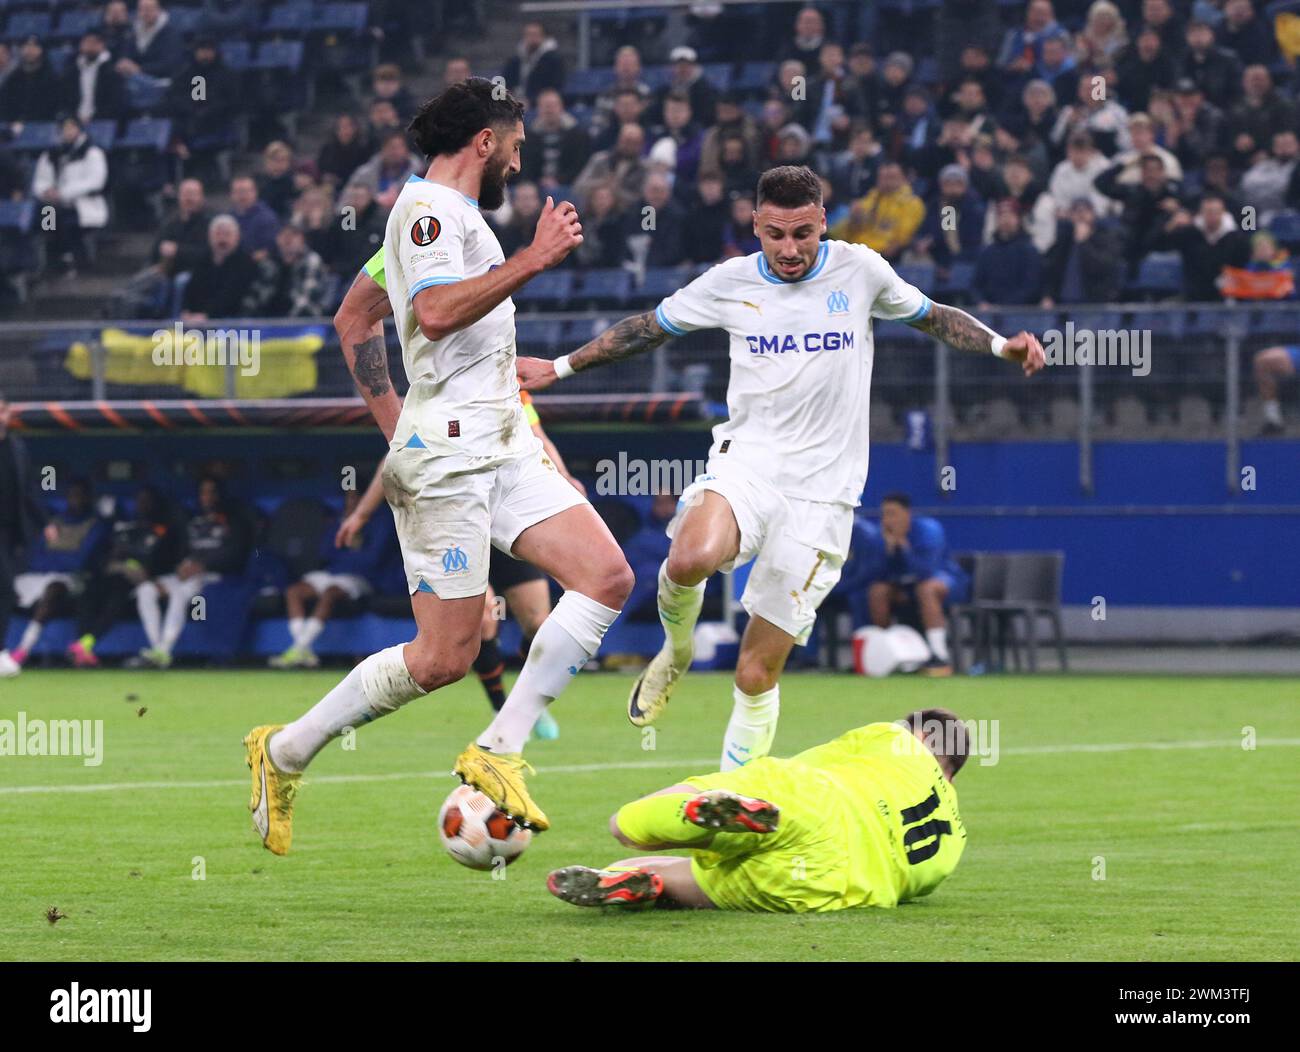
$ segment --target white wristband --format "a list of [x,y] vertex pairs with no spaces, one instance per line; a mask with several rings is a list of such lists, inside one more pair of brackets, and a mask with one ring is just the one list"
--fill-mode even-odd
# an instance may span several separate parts
[[569,356],[567,354],[553,360],[553,366],[557,379],[565,379],[573,375],[575,371],[569,363]]
[[991,349],[993,355],[1002,358],[1007,357],[1003,353],[1003,348],[1007,342],[1006,338],[995,334],[992,338],[992,345]]

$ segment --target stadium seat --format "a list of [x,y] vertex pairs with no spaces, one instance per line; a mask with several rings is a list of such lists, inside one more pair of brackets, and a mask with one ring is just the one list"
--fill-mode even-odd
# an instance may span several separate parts
[[16,151],[27,151],[40,152],[57,145],[59,137],[58,125],[52,121],[30,121],[24,123],[19,134],[10,142],[10,148]]
[[1140,294],[1161,295],[1171,296],[1181,294],[1183,287],[1183,268],[1181,255],[1172,253],[1150,253],[1140,261],[1136,278],[1129,288]]
[[312,28],[316,17],[316,12],[311,4],[287,4],[271,8],[267,13],[263,27],[265,32],[289,36],[305,37]]
[[91,121],[87,128],[87,133],[92,143],[107,151],[112,149],[117,137],[117,121],[109,119]]
[[777,64],[769,61],[753,61],[743,63],[733,85],[736,90],[748,93],[756,92],[765,90],[775,77],[777,70]]
[[66,40],[78,40],[87,31],[98,27],[102,20],[99,10],[74,10],[65,12],[60,16],[56,27],[51,34],[52,38]]
[[249,69],[253,65],[252,46],[248,40],[233,40],[223,42],[220,46],[220,52],[223,64],[236,73]]
[[140,73],[126,79],[127,97],[131,109],[137,112],[144,113],[157,110],[165,101],[170,81],[162,78],[156,78]]
[[580,298],[600,304],[620,305],[626,302],[631,290],[631,276],[629,272],[621,269],[600,269],[584,272],[581,285],[577,293]]
[[933,264],[925,263],[918,264],[904,264],[896,267],[895,270],[901,279],[921,289],[935,288],[935,268]]
[[1292,212],[1281,212],[1274,216],[1269,225],[1269,230],[1278,241],[1289,247],[1300,246],[1300,213]]
[[573,70],[567,77],[563,94],[565,98],[590,98],[600,93],[613,84],[614,76],[612,68],[601,68],[597,69]]
[[1060,671],[1068,671],[1061,616],[1061,584],[1065,553],[1058,551],[1046,552],[1019,552],[1006,555],[1005,584],[1002,599],[979,601],[976,605],[978,609],[992,613],[1005,626],[1018,670],[1022,643],[1027,657],[1028,672],[1038,672],[1038,625],[1041,618],[1047,620],[1057,654]]
[[516,338],[519,345],[531,351],[544,350],[548,351],[560,346],[563,329],[563,321],[528,318],[519,318],[516,322]]
[[642,79],[646,85],[656,92],[666,88],[671,80],[672,67],[668,65],[655,65],[643,67]]
[[637,291],[641,297],[656,302],[676,292],[692,279],[693,275],[688,267],[652,267],[646,269],[641,283]]
[[52,26],[52,18],[50,14],[42,12],[17,12],[10,16],[3,35],[4,40],[15,43],[20,42],[30,35],[43,39],[47,39],[51,36]]
[[24,234],[29,232],[34,221],[35,213],[35,202],[31,199],[18,200],[0,199],[0,232],[6,232]]
[[303,65],[304,47],[303,42],[299,40],[265,40],[259,45],[255,64],[259,69],[292,73],[299,73]]
[[516,304],[539,304],[543,303],[558,307],[567,303],[571,297],[573,285],[573,273],[566,271],[546,271],[536,276],[514,294],[513,298]]
[[131,120],[122,135],[118,137],[114,145],[115,150],[139,149],[156,151],[160,153],[166,149],[172,135],[172,121],[168,119],[161,119],[149,117],[142,117]]
[[362,3],[329,3],[313,8],[314,13],[313,28],[319,31],[334,33],[344,33],[359,37],[365,34],[367,19],[366,5]]
[[[733,66],[729,63],[707,63],[702,67],[705,79],[714,87],[720,91],[726,91],[730,89],[733,75]],[[709,115],[710,122],[713,115]]]
[[974,263],[956,262],[951,265],[946,279],[939,280],[935,286],[936,293],[941,296],[957,295],[966,296],[971,292],[974,276]]

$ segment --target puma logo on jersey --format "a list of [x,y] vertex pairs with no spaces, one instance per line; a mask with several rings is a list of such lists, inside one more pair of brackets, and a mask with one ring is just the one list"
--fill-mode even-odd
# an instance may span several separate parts
[[762,311],[761,305],[748,301],[741,301],[743,305],[752,309],[753,309],[761,315]]

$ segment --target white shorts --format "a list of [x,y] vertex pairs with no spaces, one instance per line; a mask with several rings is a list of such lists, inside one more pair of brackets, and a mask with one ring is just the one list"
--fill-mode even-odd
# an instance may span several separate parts
[[207,584],[217,581],[221,575],[211,572],[201,572],[184,580],[174,573],[162,575],[155,579],[155,583],[171,597],[179,596],[187,600],[200,593]]
[[39,602],[47,588],[54,583],[60,583],[66,586],[71,594],[77,594],[81,589],[81,582],[78,576],[74,574],[55,572],[25,572],[14,576],[13,585],[16,596],[16,606],[20,609],[25,609],[33,606]]
[[710,457],[706,474],[699,476],[683,493],[677,510],[666,531],[671,538],[687,508],[706,490],[718,493],[729,503],[740,530],[740,546],[736,559],[720,568],[725,572],[755,560],[740,601],[747,613],[764,619],[794,637],[798,645],[805,645],[815,622],[818,607],[838,581],[848,552],[853,524],[853,508],[843,504],[811,501],[785,496],[758,475],[733,461],[727,461],[725,454]]
[[306,573],[301,579],[320,595],[331,588],[337,588],[352,600],[356,600],[370,593],[371,587],[368,581],[359,575],[351,574],[337,574],[322,570]]
[[392,509],[410,593],[428,590],[444,600],[482,595],[488,587],[490,545],[509,555],[516,539],[526,528],[588,501],[562,477],[541,448],[510,459],[432,455],[426,447],[407,447],[390,451],[383,472],[384,493]]

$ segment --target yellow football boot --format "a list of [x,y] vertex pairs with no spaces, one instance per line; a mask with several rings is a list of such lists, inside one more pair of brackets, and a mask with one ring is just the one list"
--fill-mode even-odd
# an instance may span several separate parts
[[243,740],[246,750],[246,761],[252,773],[252,790],[250,809],[254,825],[261,837],[265,847],[273,853],[282,856],[288,853],[292,838],[292,810],[294,801],[301,785],[301,773],[285,773],[277,769],[271,759],[267,743],[273,733],[282,729],[283,725],[264,725],[253,729]]
[[531,798],[525,785],[524,772],[534,770],[522,758],[521,754],[498,754],[482,748],[472,741],[457,759],[453,770],[463,781],[488,797],[497,807],[518,824],[540,832],[549,829],[549,821],[544,813]]

